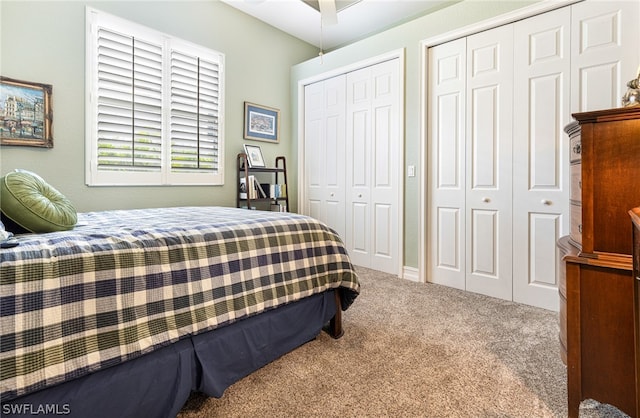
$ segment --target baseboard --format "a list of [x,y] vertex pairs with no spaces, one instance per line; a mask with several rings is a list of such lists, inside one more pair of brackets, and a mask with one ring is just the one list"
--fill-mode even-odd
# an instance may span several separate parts
[[403,266],[402,278],[415,282],[421,282],[419,275],[419,271],[416,267]]

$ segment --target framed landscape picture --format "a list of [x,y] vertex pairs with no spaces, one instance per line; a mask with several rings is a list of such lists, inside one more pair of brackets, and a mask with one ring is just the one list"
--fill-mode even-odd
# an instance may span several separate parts
[[0,145],[16,145],[53,148],[52,125],[52,116],[51,101],[52,85],[22,81],[0,76]]
[[249,102],[245,102],[244,117],[244,138],[247,139],[263,141],[275,143],[279,143],[279,110],[272,108],[255,104]]

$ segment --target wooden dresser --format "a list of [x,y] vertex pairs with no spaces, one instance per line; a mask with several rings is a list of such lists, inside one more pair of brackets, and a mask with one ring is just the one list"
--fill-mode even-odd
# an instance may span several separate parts
[[634,307],[635,337],[635,361],[636,383],[636,412],[640,414],[640,206],[629,211],[632,220],[633,236],[633,266],[634,288]]
[[636,359],[634,313],[634,281],[632,271],[632,229],[630,225],[628,211],[640,203],[640,106],[574,114],[576,121],[566,127],[571,147],[571,233],[559,241],[558,248],[564,262],[560,274],[560,332],[561,354],[567,365],[569,417],[578,417],[579,403],[585,399],[592,399],[613,405],[633,417],[640,417],[638,402],[638,385],[635,369]]

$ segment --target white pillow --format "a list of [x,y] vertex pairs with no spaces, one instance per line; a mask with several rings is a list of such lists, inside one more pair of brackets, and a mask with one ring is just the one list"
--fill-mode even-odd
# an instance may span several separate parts
[[2,241],[6,240],[13,235],[11,232],[5,230],[5,227],[1,220],[0,221],[0,241]]

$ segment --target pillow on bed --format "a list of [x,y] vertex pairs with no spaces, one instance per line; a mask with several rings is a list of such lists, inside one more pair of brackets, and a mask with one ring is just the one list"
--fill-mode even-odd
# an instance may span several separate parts
[[72,229],[77,221],[77,212],[72,203],[61,193],[36,174],[23,170],[17,170],[6,175],[0,179],[0,209],[4,216],[19,226],[31,232],[51,232]]

